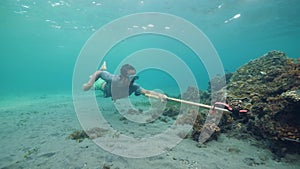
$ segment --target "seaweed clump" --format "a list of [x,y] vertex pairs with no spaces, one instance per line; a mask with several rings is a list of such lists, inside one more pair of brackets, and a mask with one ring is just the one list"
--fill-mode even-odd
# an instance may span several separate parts
[[235,106],[246,108],[250,112],[244,117],[236,116],[237,113],[233,113],[232,117],[236,120],[243,118],[245,119],[242,124],[246,127],[247,131],[258,138],[268,140],[274,153],[278,155],[282,156],[286,153],[300,153],[300,133],[299,129],[300,125],[300,58],[297,62],[292,59],[287,57],[285,53],[277,51],[272,51],[257,59],[252,61],[251,61],[234,72],[227,87],[228,97],[228,101],[232,107],[237,107]]
[[76,130],[70,134],[67,138],[70,139],[78,141],[76,142],[81,142],[86,138],[88,138],[88,136],[85,131],[81,130]]
[[70,139],[78,141],[76,142],[81,142],[85,139],[87,138],[94,139],[101,137],[105,135],[106,135],[109,130],[108,129],[98,128],[100,127],[96,127],[85,131],[83,130],[76,130],[70,134],[67,138]]

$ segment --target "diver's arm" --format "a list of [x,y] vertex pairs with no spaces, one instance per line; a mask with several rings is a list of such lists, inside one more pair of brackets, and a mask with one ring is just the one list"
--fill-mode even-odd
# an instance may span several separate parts
[[148,95],[147,94],[149,95],[156,96],[162,100],[162,101],[167,99],[168,97],[164,94],[162,94],[157,92],[144,89],[141,89],[141,93],[144,95]]

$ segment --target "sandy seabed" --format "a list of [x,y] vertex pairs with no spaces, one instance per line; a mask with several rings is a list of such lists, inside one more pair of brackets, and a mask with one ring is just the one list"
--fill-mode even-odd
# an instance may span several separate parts
[[[70,94],[50,95],[45,94],[35,95],[27,96],[1,96],[0,103],[0,117],[1,121],[0,126],[0,143],[1,147],[0,156],[0,168],[77,168],[101,168],[121,169],[125,168],[130,169],[158,169],[162,168],[183,169],[250,169],[254,168],[263,169],[296,169],[300,168],[300,157],[297,155],[288,155],[280,161],[273,160],[273,154],[267,149],[262,149],[258,141],[251,139],[247,139],[241,140],[229,137],[225,134],[221,134],[218,140],[209,142],[204,145],[200,146],[194,141],[189,138],[183,140],[174,147],[168,149],[163,153],[155,156],[143,158],[129,158],[116,155],[104,150],[90,139],[85,139],[81,142],[76,141],[68,138],[69,135],[76,130],[82,130],[81,126],[74,108],[72,96]],[[98,104],[104,105],[101,108],[105,118],[120,133],[134,137],[136,134],[140,136],[152,134],[154,135],[171,126],[173,122],[172,119],[156,120],[151,123],[146,123],[137,125],[125,118],[115,109],[111,99],[97,97]],[[140,110],[145,109],[143,102],[149,101],[142,96],[138,97],[134,97],[132,100],[140,105]]]

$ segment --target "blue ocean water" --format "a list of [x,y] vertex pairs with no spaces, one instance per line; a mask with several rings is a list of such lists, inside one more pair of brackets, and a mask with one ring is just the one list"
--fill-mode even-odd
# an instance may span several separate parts
[[[0,88],[0,93],[53,92],[72,91],[72,76],[77,57],[87,40],[100,28],[114,20],[127,15],[144,12],[160,12],[175,15],[183,18],[195,25],[204,32],[214,46],[220,57],[225,71],[233,71],[242,65],[272,50],[280,50],[286,52],[289,57],[299,58],[300,25],[299,14],[300,6],[297,0],[203,0],[121,0],[117,1],[105,0],[89,0],[85,1],[75,0],[46,1],[24,0],[1,0],[0,5],[0,34],[1,40],[0,75],[1,79]],[[166,50],[180,56],[187,64],[193,72],[197,80],[199,88],[206,90],[209,78],[205,69],[201,62],[194,62],[192,52],[179,42],[166,37],[151,35],[144,35],[130,38],[111,49],[105,57],[110,69],[114,70],[123,58],[135,51],[147,48],[158,48]],[[165,88],[173,85],[176,81],[166,73],[153,70],[141,72],[142,77],[138,82],[147,88]]]

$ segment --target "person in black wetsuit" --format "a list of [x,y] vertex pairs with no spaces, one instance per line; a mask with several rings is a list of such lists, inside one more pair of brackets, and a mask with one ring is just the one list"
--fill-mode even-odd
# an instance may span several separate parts
[[91,75],[89,81],[83,85],[83,90],[86,91],[92,88],[103,91],[104,97],[112,97],[113,100],[124,98],[130,96],[133,92],[136,96],[140,95],[144,95],[149,94],[156,96],[162,100],[166,100],[167,96],[163,94],[148,90],[147,90],[143,88],[134,81],[140,78],[136,75],[136,71],[134,67],[129,64],[127,64],[123,65],[120,71],[120,75],[116,75],[112,74],[107,71],[106,70],[106,62],[104,62],[100,69],[95,72],[95,73]]

